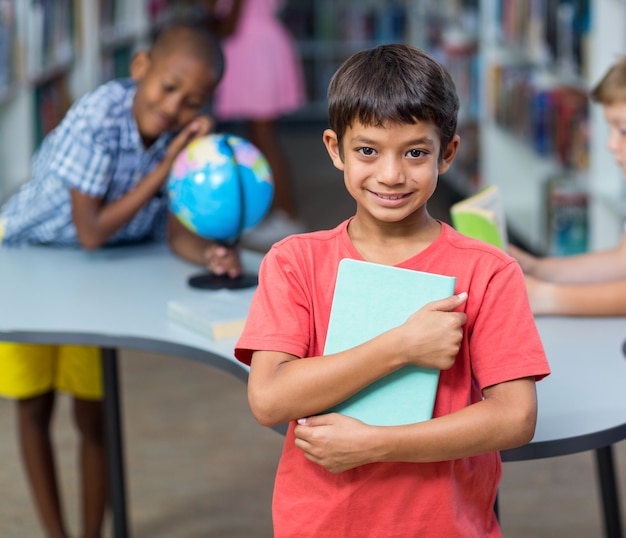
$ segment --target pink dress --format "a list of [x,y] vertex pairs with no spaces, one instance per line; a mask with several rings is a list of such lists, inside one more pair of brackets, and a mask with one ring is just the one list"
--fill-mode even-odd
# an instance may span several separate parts
[[[225,74],[215,93],[214,112],[218,120],[251,119],[272,119],[295,110],[305,103],[305,95],[301,61],[293,39],[278,17],[277,12],[282,4],[282,0],[244,0],[235,33],[223,42],[226,65]],[[218,1],[218,9],[229,8],[230,0]]]

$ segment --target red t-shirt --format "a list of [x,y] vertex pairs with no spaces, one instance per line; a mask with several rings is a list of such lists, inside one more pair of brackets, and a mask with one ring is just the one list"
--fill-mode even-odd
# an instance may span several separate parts
[[[293,427],[290,423],[276,477],[273,505],[275,538],[399,537],[461,537],[492,538],[501,536],[493,508],[501,473],[499,453],[432,463],[382,463],[366,465],[335,475],[306,459],[294,443]],[[482,399],[482,388],[531,375],[539,379],[549,374],[549,368],[528,302],[523,275],[517,263],[502,250],[461,235],[443,223],[442,232],[431,245],[414,257],[402,263],[398,267],[456,276],[456,293],[467,291],[469,296],[464,306],[467,317],[462,344],[454,367],[441,373],[433,416],[449,414]],[[290,237],[274,246],[264,258],[259,275],[259,286],[252,302],[246,327],[236,346],[235,356],[249,365],[253,350],[275,350],[305,358],[323,354],[338,264],[342,258],[363,259],[349,239],[346,221],[335,229]]]

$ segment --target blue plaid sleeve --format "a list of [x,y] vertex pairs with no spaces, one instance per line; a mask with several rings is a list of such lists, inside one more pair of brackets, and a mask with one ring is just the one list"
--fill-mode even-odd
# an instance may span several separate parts
[[68,115],[54,133],[54,151],[47,152],[49,160],[46,164],[49,174],[54,174],[66,187],[76,189],[90,196],[97,197],[103,197],[107,190],[110,182],[113,156],[109,150],[102,134],[98,132],[102,127],[95,127],[85,119],[91,116],[82,114],[77,109],[78,113]]

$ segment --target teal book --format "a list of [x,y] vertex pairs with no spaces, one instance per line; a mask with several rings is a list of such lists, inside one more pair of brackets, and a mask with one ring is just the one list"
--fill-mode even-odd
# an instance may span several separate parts
[[[455,277],[417,271],[351,259],[342,259],[339,265],[324,352],[325,356],[354,347],[404,323],[411,315],[427,303],[454,295]],[[432,418],[440,371],[416,366],[406,366],[378,380],[328,411],[339,413],[356,418],[370,425],[390,426],[420,422]]]

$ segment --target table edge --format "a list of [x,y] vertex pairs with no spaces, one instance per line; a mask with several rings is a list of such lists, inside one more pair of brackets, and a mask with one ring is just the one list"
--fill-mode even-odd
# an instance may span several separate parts
[[114,336],[93,333],[53,331],[0,331],[0,340],[18,343],[72,345],[84,345],[116,349],[128,349],[174,356],[203,363],[227,372],[247,383],[249,373],[248,367],[234,358],[230,360],[219,354],[193,346],[169,341],[143,337],[131,336]]
[[563,456],[588,451],[599,449],[616,443],[626,439],[626,417],[625,423],[595,432],[573,437],[543,441],[532,441],[528,444],[516,448],[500,451],[502,462],[526,461],[529,460]]

